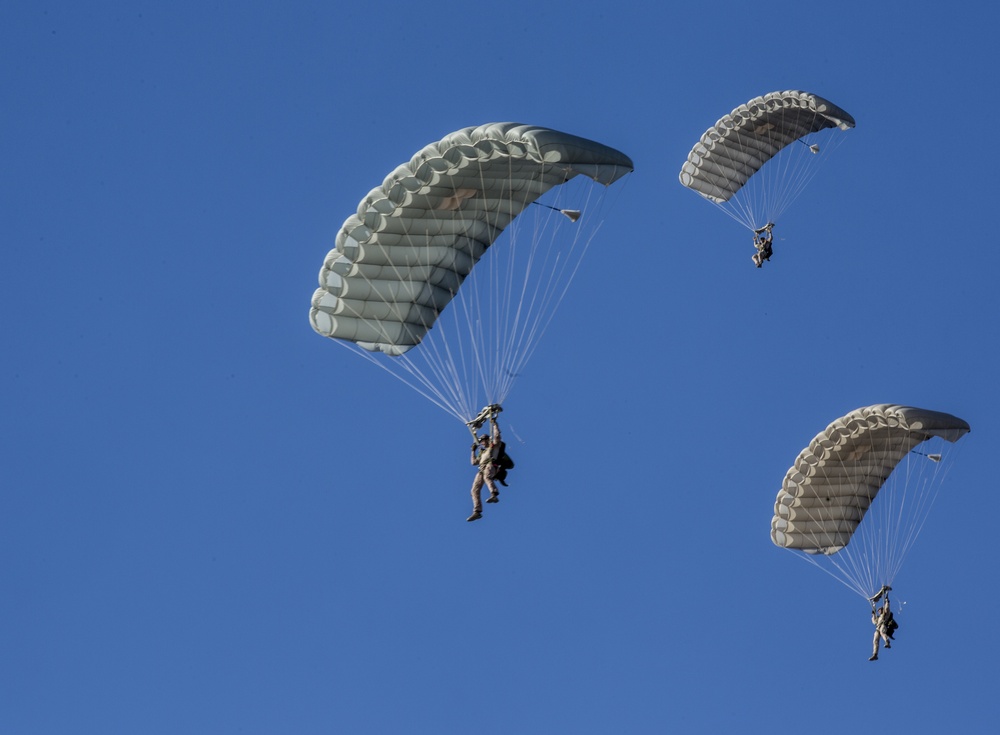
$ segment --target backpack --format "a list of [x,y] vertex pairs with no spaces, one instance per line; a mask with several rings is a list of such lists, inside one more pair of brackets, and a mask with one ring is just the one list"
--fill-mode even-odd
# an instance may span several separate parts
[[508,471],[514,468],[515,464],[511,458],[506,452],[506,446],[505,442],[501,441],[498,450],[497,455],[492,463],[495,469],[494,479],[506,487],[507,483],[505,482]]

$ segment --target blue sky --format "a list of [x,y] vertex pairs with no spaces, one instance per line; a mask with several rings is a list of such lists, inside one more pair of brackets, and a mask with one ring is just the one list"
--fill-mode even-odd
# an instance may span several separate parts
[[[997,251],[988,212],[997,189],[988,125],[998,114],[993,9],[964,12],[962,2],[922,12],[903,2],[812,7],[774,1],[658,8],[584,1],[494,6],[388,1],[376,7],[323,3],[8,3],[0,13],[0,202],[0,326],[5,347],[0,356],[0,731],[24,733],[720,733],[808,727],[816,734],[890,725],[911,732],[992,732],[996,726],[996,569],[990,520],[1000,512],[989,462],[997,402]],[[422,146],[464,126],[508,120],[542,125],[601,141],[628,153],[636,163],[554,322],[504,408],[517,467],[502,502],[468,525],[468,435],[463,426],[405,386],[313,332],[306,319],[318,269],[341,223],[368,191]],[[901,628],[890,656],[868,663],[872,628],[862,599],[769,541],[773,497],[796,454],[825,424],[854,408],[887,401],[952,412],[972,424],[930,520],[897,581]],[[846,108],[859,123],[776,229],[775,258],[758,272],[746,231],[676,181],[687,151],[709,124],[748,98],[778,89],[808,89]]]

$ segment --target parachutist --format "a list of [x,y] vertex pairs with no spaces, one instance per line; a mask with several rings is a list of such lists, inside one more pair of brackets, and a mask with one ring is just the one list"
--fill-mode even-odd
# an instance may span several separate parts
[[873,639],[873,651],[869,661],[877,661],[880,641],[884,642],[886,650],[891,648],[891,640],[894,640],[894,633],[898,627],[890,608],[890,602],[888,594],[889,587],[884,586],[879,593],[885,595],[882,607],[876,610],[873,602],[872,616],[872,622],[875,626],[875,631]]
[[761,268],[765,260],[769,261],[770,258],[773,253],[772,248],[773,235],[772,230],[775,223],[769,223],[763,227],[754,230],[754,245],[757,251],[752,257],[752,259],[757,268]]
[[[497,411],[490,411],[488,417],[491,427],[490,434],[484,434],[478,437],[472,448],[470,463],[478,468],[471,490],[473,505],[473,513],[466,520],[471,522],[480,519],[482,514],[481,490],[484,484],[490,489],[490,496],[487,500],[488,503],[496,503],[499,499],[499,492],[494,481],[497,471],[497,466],[494,461],[499,457],[501,441],[501,432],[496,421]],[[494,407],[488,406],[483,412]]]

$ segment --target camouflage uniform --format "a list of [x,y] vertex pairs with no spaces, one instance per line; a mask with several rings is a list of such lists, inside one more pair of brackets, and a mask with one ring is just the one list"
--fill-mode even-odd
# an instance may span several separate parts
[[498,455],[501,436],[498,424],[491,419],[491,434],[489,442],[485,447],[479,442],[472,447],[471,464],[478,468],[471,490],[471,494],[473,502],[473,516],[468,520],[473,520],[475,516],[480,515],[482,511],[481,490],[484,484],[490,489],[490,500],[495,502],[499,495],[494,479],[497,467],[493,464]]
[[890,612],[888,598],[883,606],[877,610],[872,610],[872,621],[876,628],[873,639],[873,651],[870,660],[877,660],[880,643],[880,640],[885,643],[886,649],[891,648],[890,642],[896,626],[894,621],[892,612]]

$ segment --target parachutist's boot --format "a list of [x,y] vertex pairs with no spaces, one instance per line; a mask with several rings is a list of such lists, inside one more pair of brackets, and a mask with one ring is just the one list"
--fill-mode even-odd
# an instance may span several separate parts
[[499,492],[495,493],[491,493],[490,497],[485,501],[488,503],[497,503],[499,500]]
[[474,511],[467,519],[467,521],[471,522],[482,518],[482,513],[479,511]]
[[869,661],[874,661],[878,660],[878,656],[876,653],[869,658]]

